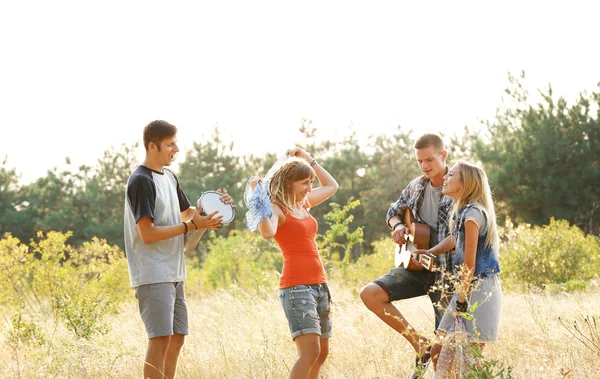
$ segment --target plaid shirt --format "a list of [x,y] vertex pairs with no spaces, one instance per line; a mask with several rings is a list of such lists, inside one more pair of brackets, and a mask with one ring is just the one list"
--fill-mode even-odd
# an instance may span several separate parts
[[[410,208],[417,223],[424,223],[419,214],[419,210],[422,205],[426,186],[430,183],[430,179],[423,175],[410,182],[402,192],[397,201],[391,204],[386,215],[386,222],[389,227],[389,219],[398,215],[401,219],[405,209]],[[443,195],[438,206],[438,223],[437,227],[438,237],[438,243],[450,234],[449,228],[450,214],[452,210],[453,201],[450,197]],[[434,263],[444,271],[455,272],[452,263],[454,255],[454,250],[436,256]]]

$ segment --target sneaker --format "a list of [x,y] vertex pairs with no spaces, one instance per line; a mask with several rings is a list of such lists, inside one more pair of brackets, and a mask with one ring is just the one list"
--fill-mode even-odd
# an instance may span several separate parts
[[423,357],[419,357],[418,354],[415,360],[415,368],[413,373],[410,378],[413,379],[422,379],[431,361],[431,347],[429,347]]

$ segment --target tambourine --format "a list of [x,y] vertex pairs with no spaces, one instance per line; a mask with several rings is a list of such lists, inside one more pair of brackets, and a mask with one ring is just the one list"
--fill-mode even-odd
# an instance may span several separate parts
[[227,225],[233,220],[235,216],[235,212],[233,206],[230,204],[226,204],[221,201],[222,194],[215,191],[206,191],[198,198],[197,203],[197,207],[203,207],[200,213],[203,217],[216,211],[218,211],[215,217],[223,216],[223,226]]
[[[203,207],[202,208],[199,215],[206,216],[216,211],[218,212],[214,217],[223,216],[223,226],[227,225],[235,218],[235,212],[233,206],[230,204],[226,204],[221,201],[222,194],[215,191],[206,191],[197,199],[197,208]],[[194,250],[194,249],[207,229],[199,229],[187,233],[187,238],[184,245],[184,252],[188,253]]]

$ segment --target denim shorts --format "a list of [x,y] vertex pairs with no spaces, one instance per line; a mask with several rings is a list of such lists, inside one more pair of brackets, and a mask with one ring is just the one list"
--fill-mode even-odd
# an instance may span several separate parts
[[176,333],[184,335],[188,335],[189,333],[187,304],[184,291],[184,282],[175,282],[156,283],[143,285],[136,288],[136,297],[138,300],[139,310],[149,338],[165,336],[170,336]]
[[318,334],[322,338],[330,338],[332,334],[332,322],[330,316],[331,297],[327,284],[314,284],[310,285],[301,285],[280,289],[279,295],[289,326],[293,341],[297,336],[305,334]]
[[[413,298],[421,296],[428,295],[433,305],[435,316],[435,327],[437,328],[448,304],[451,293],[447,292],[446,296],[442,296],[442,292],[438,290],[434,291],[429,290],[442,275],[436,272],[431,272],[427,270],[415,271],[409,271],[404,268],[395,268],[373,282],[378,285],[388,294],[389,302],[400,300]],[[441,306],[434,306],[440,301]]]

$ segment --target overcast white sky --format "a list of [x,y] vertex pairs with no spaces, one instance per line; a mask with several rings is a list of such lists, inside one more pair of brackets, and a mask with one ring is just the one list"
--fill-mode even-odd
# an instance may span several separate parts
[[[493,116],[507,85],[507,73],[525,70],[531,91],[549,84],[571,104],[581,90],[595,90],[600,77],[600,55],[598,51],[598,2],[499,1],[491,2],[289,1],[120,1],[4,1],[0,3],[0,126],[2,133],[0,160],[8,155],[8,167],[17,169],[24,183],[33,180],[70,157],[75,165],[92,164],[111,146],[140,141],[143,126],[153,119],[164,119],[178,126],[180,146],[187,147],[218,125],[226,138],[234,140],[236,153],[282,151],[300,138],[297,129],[303,117],[312,120],[319,137],[340,140],[351,124],[360,137],[389,132],[399,125],[419,131],[455,132]],[[273,135],[278,145],[261,145],[257,136]]]

